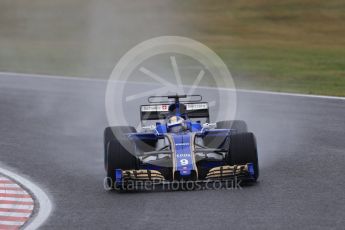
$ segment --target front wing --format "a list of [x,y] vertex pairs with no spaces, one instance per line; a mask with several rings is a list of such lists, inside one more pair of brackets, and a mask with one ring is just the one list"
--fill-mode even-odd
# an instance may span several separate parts
[[114,187],[123,190],[130,190],[130,188],[137,190],[138,189],[142,189],[153,188],[157,186],[162,186],[168,188],[173,188],[172,185],[182,185],[186,184],[195,185],[194,187],[201,187],[215,182],[219,183],[231,183],[231,185],[250,182],[255,182],[254,173],[254,168],[252,163],[248,163],[244,165],[234,165],[232,166],[228,165],[211,168],[208,173],[204,180],[166,180],[162,174],[157,170],[149,170],[145,169],[137,170],[127,170],[115,169],[115,176]]

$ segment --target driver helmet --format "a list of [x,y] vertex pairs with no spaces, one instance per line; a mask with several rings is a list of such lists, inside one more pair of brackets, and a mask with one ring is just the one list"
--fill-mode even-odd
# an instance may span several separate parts
[[168,129],[170,132],[177,133],[186,130],[186,126],[185,121],[182,117],[178,116],[173,116],[168,119],[167,124]]

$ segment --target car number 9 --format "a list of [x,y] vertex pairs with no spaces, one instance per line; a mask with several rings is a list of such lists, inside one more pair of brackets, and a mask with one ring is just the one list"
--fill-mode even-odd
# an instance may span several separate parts
[[188,163],[189,163],[187,159],[181,159],[180,162],[182,166],[188,165]]

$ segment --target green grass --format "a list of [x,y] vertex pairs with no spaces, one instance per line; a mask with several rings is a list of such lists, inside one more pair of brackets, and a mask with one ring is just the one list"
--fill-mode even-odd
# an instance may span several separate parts
[[328,95],[345,96],[345,2],[341,0],[289,0],[285,1],[267,0],[260,1],[228,0],[172,0],[122,1],[116,2],[109,0],[96,1],[68,0],[55,1],[38,0],[28,1],[13,0],[0,2],[0,71],[6,71],[107,78],[118,59],[135,44],[152,37],[164,35],[178,35],[191,37],[204,43],[217,52],[227,64],[238,87],[244,88]]
[[330,95],[345,96],[345,28],[344,24],[345,16],[345,2],[338,0],[325,1],[317,0],[307,0],[299,1],[295,0],[283,1],[267,0],[263,1],[219,1],[217,6],[209,1],[198,8],[199,14],[206,16],[198,23],[199,35],[203,41],[217,51],[228,65],[238,87],[279,91]]
[[239,47],[227,49],[223,49],[220,54],[228,63],[229,68],[231,69],[238,86],[242,88],[263,89],[268,90],[292,92],[300,92],[314,94],[339,95],[338,96],[344,95],[345,77],[345,54],[344,50],[330,49],[325,50],[319,49],[296,48],[266,47],[257,47]]

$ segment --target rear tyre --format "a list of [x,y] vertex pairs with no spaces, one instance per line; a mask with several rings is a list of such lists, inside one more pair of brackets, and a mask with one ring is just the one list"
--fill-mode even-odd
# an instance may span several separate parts
[[248,130],[246,122],[242,120],[226,120],[224,121],[220,121],[216,123],[217,127],[217,129],[234,129],[236,134],[240,133],[244,133],[248,132]]
[[119,136],[124,134],[127,133],[135,133],[136,131],[137,130],[133,127],[129,126],[112,126],[114,127],[109,127],[105,128],[104,133],[104,166],[106,171],[107,169],[107,153],[108,145],[110,141],[115,139],[115,136]]
[[236,134],[230,135],[230,142],[229,151],[227,155],[227,159],[226,160],[228,165],[238,165],[250,163],[253,163],[254,169],[254,176],[255,182],[259,176],[259,172],[258,157],[257,150],[256,139],[253,133],[239,133],[241,134]]

